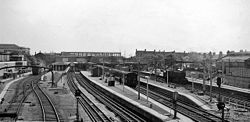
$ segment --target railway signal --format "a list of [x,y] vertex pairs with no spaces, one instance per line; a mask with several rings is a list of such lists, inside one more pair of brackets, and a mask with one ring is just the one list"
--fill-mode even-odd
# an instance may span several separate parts
[[176,91],[174,92],[173,93],[173,100],[174,114],[174,118],[172,119],[176,119],[177,117],[177,112],[176,108],[177,110],[177,106],[178,92]]
[[217,77],[217,84],[220,89],[221,87],[222,79],[219,77]]
[[219,110],[223,110],[225,107],[225,103],[220,101],[220,102],[217,103],[217,107]]
[[224,112],[225,104],[221,99],[221,94],[220,96],[221,92],[220,94],[221,88],[222,78],[220,76],[222,72],[220,71],[218,71],[219,77],[217,77],[217,84],[219,88],[219,96],[217,106],[218,109],[222,111],[222,122],[224,122]]
[[222,114],[222,119],[221,117],[222,121],[223,122],[224,122],[224,113],[225,103],[221,101],[220,100],[217,104],[218,109],[221,110]]
[[79,113],[78,106],[78,102],[80,95],[81,94],[79,89],[78,88],[75,92],[75,96],[77,101],[75,102],[77,102],[76,113],[76,122],[79,122]]

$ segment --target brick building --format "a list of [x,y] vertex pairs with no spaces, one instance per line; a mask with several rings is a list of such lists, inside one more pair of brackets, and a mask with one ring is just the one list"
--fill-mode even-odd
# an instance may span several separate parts
[[222,58],[220,62],[221,62],[222,69],[225,76],[225,78],[224,83],[230,85],[243,88],[249,88],[250,90],[250,52],[230,52],[232,53],[228,53],[225,57]]
[[[26,56],[24,55],[29,55],[30,51],[30,49],[28,48],[18,46],[15,44],[0,44],[0,67],[15,66],[26,66],[27,64],[27,62],[24,57]],[[7,68],[9,69],[0,70],[0,77],[3,77],[4,74],[9,73],[14,73],[20,70],[18,69],[20,68]]]
[[145,50],[147,49],[143,50],[137,50],[136,48],[136,51],[135,55],[137,56],[135,56],[137,60],[138,61],[143,64],[147,64],[153,66],[151,65],[155,65],[160,68],[167,64],[171,64],[171,61],[176,60],[180,61],[183,60],[184,57],[188,55],[187,53],[183,52],[179,52],[171,51],[172,52],[159,51],[161,50],[157,51],[156,50],[150,51]]

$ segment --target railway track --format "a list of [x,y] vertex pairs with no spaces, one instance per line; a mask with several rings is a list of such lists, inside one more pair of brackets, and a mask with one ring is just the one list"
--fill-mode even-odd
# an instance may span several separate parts
[[[88,115],[91,120],[91,121],[96,122],[111,122],[111,121],[97,106],[86,96],[80,91],[80,95],[79,102],[85,111]],[[71,92],[75,94],[75,92],[78,88],[76,82],[75,84],[73,77],[74,77],[73,75],[75,74],[71,73],[68,73],[67,76],[68,80],[68,84],[70,88]]]
[[[221,118],[206,111],[202,109],[194,107],[195,106],[189,106],[186,104],[182,104],[184,103],[177,102],[177,111],[182,114],[187,116],[193,120],[197,122],[220,122],[221,120]],[[164,92],[159,93],[154,91],[149,91],[149,97],[171,108],[173,108],[172,99],[168,97],[166,97]],[[146,94],[146,88],[142,87],[141,88],[141,93]]]
[[15,92],[12,98],[9,103],[11,103],[8,106],[5,111],[11,112],[15,112],[17,111],[19,107],[21,107],[22,104],[26,98],[32,91],[30,84],[32,80],[38,81],[37,80],[40,78],[35,76],[31,76],[26,78],[25,78],[19,81],[17,82],[19,82],[16,87],[15,90]]
[[[221,96],[220,94],[221,98],[223,98],[226,103],[231,104],[233,103],[234,104],[241,107],[242,108],[246,108],[244,109],[250,110],[250,105],[249,98],[239,96],[231,94],[232,93],[228,93],[225,91],[221,90],[219,91],[222,91]],[[219,94],[218,91],[212,91],[212,97],[214,98],[218,98]],[[199,84],[197,85],[196,83],[195,86],[196,84],[195,90],[200,91],[202,91],[202,87],[200,86],[201,87],[196,87],[199,85],[201,85]],[[191,90],[191,86],[190,85],[186,85],[185,87],[186,89]],[[209,96],[210,94],[210,92],[205,92],[205,94]],[[207,90],[211,88],[206,88]]]
[[33,81],[32,83],[32,88],[35,94],[38,99],[39,103],[41,107],[42,113],[42,118],[44,122],[47,121],[55,121],[60,122],[59,113],[56,109],[55,106],[47,94],[41,89],[39,85],[34,83]]
[[146,122],[146,121],[145,117],[140,116],[136,114],[132,111],[123,106],[116,101],[110,98],[105,94],[99,91],[94,87],[84,78],[79,74],[76,74],[76,78],[81,86],[84,88],[96,98],[105,105],[111,110],[119,116],[122,120],[123,121],[127,121],[132,122],[136,121],[137,122]]
[[[248,95],[244,93],[239,93],[241,92],[225,89],[222,88],[220,91],[218,87],[214,87],[213,85],[212,92],[212,97],[214,98],[218,98],[219,94],[219,92],[221,92],[221,96],[224,100],[227,103],[232,104],[240,108],[244,108],[245,109],[250,110],[250,99],[249,95]],[[195,89],[195,90],[200,91],[202,91],[203,87],[201,83],[194,83]],[[160,82],[164,83],[165,81],[165,79],[160,77],[157,77],[157,81]],[[186,89],[191,90],[191,82],[189,81],[190,84],[184,85],[184,86]],[[183,84],[173,83],[171,83],[177,85],[175,86],[179,86],[183,87]],[[206,90],[209,90],[210,88],[210,86],[208,85],[206,85]],[[209,91],[204,93],[207,95],[210,95]]]
[[[32,78],[30,80],[23,84],[23,93],[20,93],[24,95],[23,96],[19,105],[18,106],[16,112],[18,116],[21,112],[21,109],[23,105],[23,104],[26,100],[27,97],[31,94],[33,90],[32,89],[32,85],[30,85],[34,82],[37,84],[40,78],[40,74],[39,76],[31,76]],[[19,119],[17,118],[19,117],[15,118],[15,120]],[[17,95],[20,96],[22,95]]]
[[15,92],[12,98],[9,103],[9,104],[5,109],[4,111],[10,113],[16,113],[17,115],[17,117],[16,118],[9,119],[11,118],[1,118],[1,120],[5,120],[14,121],[11,119],[14,119],[15,122],[17,120],[19,115],[20,115],[23,105],[23,104],[26,100],[28,95],[29,96],[32,92],[31,83],[33,81],[37,83],[39,81],[40,77],[41,76],[30,76],[28,77],[27,77],[21,80],[19,80],[17,86],[16,84]]

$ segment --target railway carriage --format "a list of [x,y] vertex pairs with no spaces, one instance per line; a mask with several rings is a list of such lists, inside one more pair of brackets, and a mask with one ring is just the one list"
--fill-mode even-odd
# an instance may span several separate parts
[[[187,84],[189,83],[187,79],[186,78],[186,73],[183,71],[168,71],[168,75],[167,72],[164,72],[162,77],[162,75],[156,75],[157,81],[161,82],[165,82],[167,81],[167,77],[168,77],[168,81],[172,83],[181,84]],[[155,79],[155,74],[152,73],[152,74],[148,72],[141,72],[140,71],[141,75],[146,76],[151,76],[151,78]]]
[[138,83],[137,78],[137,73],[124,71],[116,69],[111,69],[110,72],[112,74],[116,77],[118,77],[122,79],[124,75],[125,82],[124,83],[124,84],[131,87],[135,88]]
[[[187,79],[186,78],[186,73],[183,71],[168,71],[168,75],[169,81],[170,82],[178,84],[188,84],[189,83]],[[163,76],[166,82],[167,78],[167,72],[164,72]]]
[[103,69],[106,75],[107,74],[111,74],[117,79],[122,79],[124,75],[125,81],[125,85],[132,87],[136,87],[137,83],[138,83],[137,78],[137,73],[124,71],[108,67],[100,65],[96,65],[92,68],[91,73],[91,75],[94,77],[100,77],[102,74]]

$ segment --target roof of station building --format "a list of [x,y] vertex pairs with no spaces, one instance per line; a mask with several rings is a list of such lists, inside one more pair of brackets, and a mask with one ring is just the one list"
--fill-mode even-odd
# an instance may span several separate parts
[[19,49],[20,47],[15,44],[0,44],[0,49]]
[[248,55],[244,55],[242,56],[226,56],[223,58],[222,59],[223,61],[230,62],[244,62],[246,60],[250,59],[250,56]]

